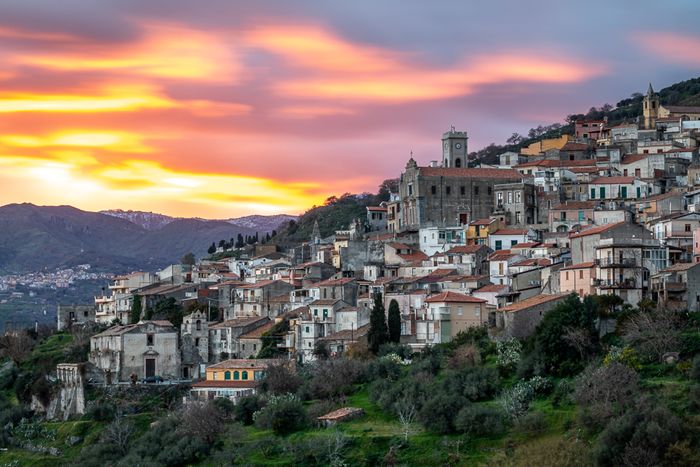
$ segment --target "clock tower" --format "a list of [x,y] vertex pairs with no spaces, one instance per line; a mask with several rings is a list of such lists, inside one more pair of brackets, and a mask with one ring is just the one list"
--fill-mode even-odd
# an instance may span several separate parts
[[455,131],[454,125],[449,131],[444,133],[442,137],[443,155],[443,167],[450,168],[458,168],[467,166],[467,143],[468,137],[466,131]]

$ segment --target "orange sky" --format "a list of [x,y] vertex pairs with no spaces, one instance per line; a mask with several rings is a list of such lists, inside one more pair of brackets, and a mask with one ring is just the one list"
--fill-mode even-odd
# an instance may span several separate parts
[[[351,38],[326,21],[272,19],[205,26],[174,17],[163,20],[125,14],[121,26],[130,33],[115,39],[90,36],[78,27],[49,28],[30,24],[0,24],[0,204],[25,201],[40,204],[70,204],[86,210],[117,208],[155,211],[173,215],[218,218],[251,214],[298,213],[332,195],[374,190],[383,179],[398,176],[412,148],[425,163],[438,152],[440,132],[456,122],[461,129],[468,123],[491,126],[490,135],[509,136],[511,132],[536,125],[547,108],[517,109],[504,118],[505,126],[494,130],[497,115],[473,112],[465,102],[493,88],[522,100],[531,92],[560,92],[612,74],[611,62],[603,58],[592,58],[553,46],[533,48],[521,43],[492,44],[487,48],[466,50],[447,59],[433,56],[423,48],[399,47]],[[680,39],[665,34],[664,45]],[[522,128],[506,127],[516,121]],[[474,134],[478,128],[464,128]]]

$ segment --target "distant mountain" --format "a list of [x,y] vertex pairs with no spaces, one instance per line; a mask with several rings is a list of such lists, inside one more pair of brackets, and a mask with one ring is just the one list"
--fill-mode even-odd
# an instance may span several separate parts
[[127,220],[147,230],[157,230],[177,220],[194,220],[206,222],[226,222],[254,232],[265,233],[271,232],[290,220],[294,220],[298,217],[284,214],[276,215],[252,215],[238,218],[234,218],[219,220],[209,220],[198,218],[185,218],[173,217],[157,213],[140,211],[115,209],[100,211],[100,213]]
[[284,225],[291,220],[295,220],[299,217],[285,214],[281,214],[279,215],[254,215],[237,218],[228,219],[227,222],[235,225],[253,230],[262,233],[272,232],[272,230],[279,230],[283,223]]
[[172,222],[175,218],[162,214],[150,212],[115,209],[113,210],[108,210],[100,211],[100,213],[127,220],[147,230],[154,230],[159,229]]
[[136,269],[154,269],[177,261],[186,253],[192,251],[198,257],[206,256],[206,250],[211,243],[218,240],[236,238],[238,234],[253,235],[256,231],[224,221],[211,221],[195,219],[174,219],[158,229],[149,230],[127,219],[101,213],[83,211],[70,206],[38,206],[26,203],[0,206],[0,273],[19,273],[89,263],[96,268],[118,272]]

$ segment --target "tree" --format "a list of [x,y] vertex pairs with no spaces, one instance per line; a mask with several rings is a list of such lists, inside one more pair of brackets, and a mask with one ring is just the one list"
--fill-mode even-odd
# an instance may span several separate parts
[[624,340],[637,349],[642,357],[649,361],[659,361],[665,352],[677,350],[680,338],[677,321],[678,317],[674,312],[663,310],[649,312],[639,312],[628,317],[622,325],[622,335]]
[[367,335],[370,351],[375,354],[378,352],[380,346],[388,341],[389,337],[384,306],[381,293],[376,293],[374,299],[374,306],[370,315],[370,327]]
[[281,360],[268,366],[265,376],[260,385],[261,390],[268,393],[279,395],[289,393],[295,393],[302,384],[302,380],[298,374],[290,368],[287,360]]
[[212,243],[208,249],[207,251],[210,255],[215,253],[217,248],[216,249],[216,245],[213,241]]
[[130,324],[134,324],[139,322],[141,318],[142,310],[141,297],[136,293],[133,297],[132,307],[129,316],[129,320]]
[[224,248],[226,241],[222,239],[223,240],[220,240],[218,244],[219,248]]
[[237,236],[236,242],[235,243],[235,247],[240,249],[241,248],[245,246],[245,242],[242,234],[240,232]]
[[396,404],[396,411],[401,428],[402,433],[404,436],[404,440],[407,441],[409,436],[412,432],[412,427],[417,415],[416,405],[407,397],[405,397]]
[[186,265],[192,266],[196,263],[196,259],[194,254],[191,252],[187,252],[181,259],[181,264]]
[[195,403],[189,404],[183,409],[181,423],[182,429],[189,435],[200,439],[209,444],[213,443],[223,428],[224,423],[223,416],[223,412],[216,407],[213,402],[208,402],[204,403]]
[[103,441],[114,445],[123,457],[128,451],[130,442],[135,432],[135,428],[134,423],[126,419],[122,416],[119,416],[107,426],[102,434]]
[[388,338],[389,342],[399,343],[401,334],[401,318],[399,306],[396,300],[392,299],[389,306],[388,315]]
[[7,357],[11,360],[18,366],[29,354],[33,346],[33,341],[26,332],[23,331],[13,334],[8,333],[0,337],[0,355]]

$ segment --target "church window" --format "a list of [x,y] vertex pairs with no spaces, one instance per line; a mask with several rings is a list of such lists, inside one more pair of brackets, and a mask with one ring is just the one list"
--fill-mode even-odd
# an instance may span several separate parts
[[147,334],[147,346],[153,346],[154,344],[154,335],[152,334]]
[[431,194],[435,195],[436,193],[436,187],[437,186],[433,185],[431,187]]
[[450,195],[451,193],[451,188],[450,186],[446,186],[445,191],[446,189],[446,195]]
[[465,195],[466,191],[466,190],[465,186],[460,186],[460,193],[463,197]]
[[413,195],[413,186],[412,184],[408,184],[408,192],[409,196],[412,195]]
[[456,168],[460,168],[461,166],[461,160],[460,158],[456,158],[455,161],[455,166]]
[[196,329],[197,331],[201,331],[201,322],[202,321],[198,320],[196,322]]

